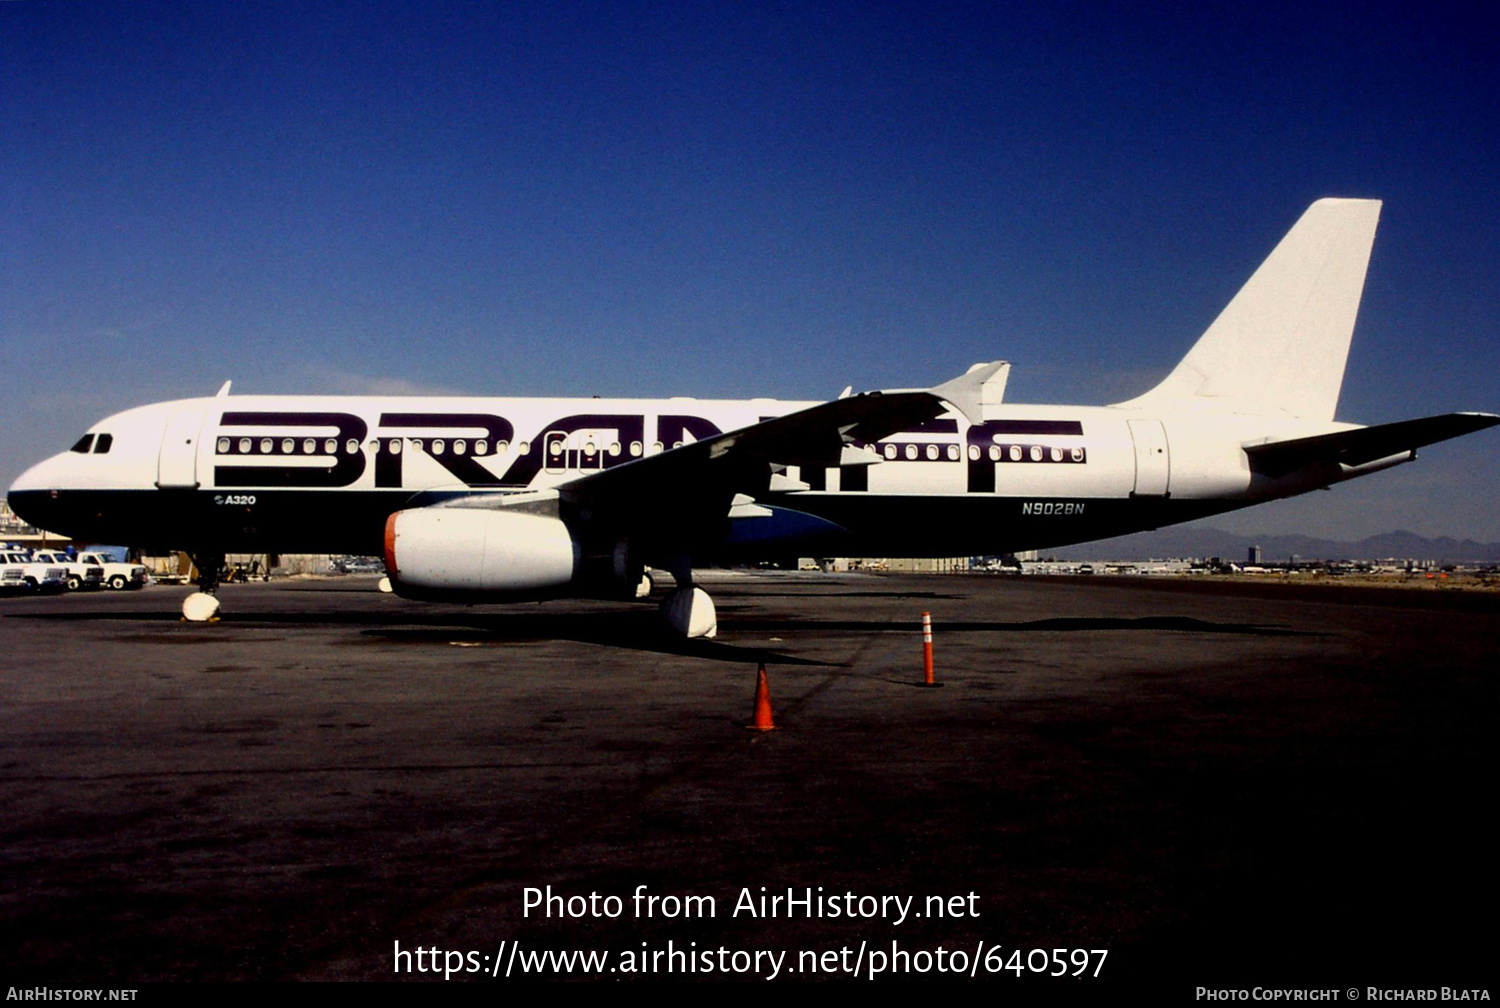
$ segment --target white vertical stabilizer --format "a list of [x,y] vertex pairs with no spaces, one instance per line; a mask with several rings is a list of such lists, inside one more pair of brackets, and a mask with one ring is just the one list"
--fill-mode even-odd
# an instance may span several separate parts
[[1326,198],[1313,203],[1163,383],[1137,399],[1118,405],[1156,408],[1164,400],[1210,400],[1240,411],[1331,421],[1337,403],[1381,204],[1378,200]]

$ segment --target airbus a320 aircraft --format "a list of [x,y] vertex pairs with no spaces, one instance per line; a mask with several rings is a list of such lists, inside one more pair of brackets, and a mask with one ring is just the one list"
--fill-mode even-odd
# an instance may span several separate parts
[[1166,379],[1140,397],[1104,408],[1004,403],[1007,362],[986,363],[932,389],[873,391],[828,402],[229,395],[229,383],[215,396],[143,406],[100,420],[69,449],[28,469],[9,490],[10,505],[28,522],[81,540],[125,542],[156,551],[187,551],[200,571],[199,590],[183,604],[188,618],[209,619],[217,609],[216,578],[226,552],[383,553],[395,591],[415,599],[497,602],[556,597],[638,598],[651,590],[647,567],[670,572],[677,584],[661,605],[669,626],[689,637],[715,634],[714,603],[691,579],[694,563],[791,556],[962,556],[1054,547],[1177,523],[1321,488],[1414,459],[1418,447],[1495,425],[1500,415],[1455,413],[1366,427],[1333,421],[1380,207],[1375,200],[1323,199],[1312,205]]

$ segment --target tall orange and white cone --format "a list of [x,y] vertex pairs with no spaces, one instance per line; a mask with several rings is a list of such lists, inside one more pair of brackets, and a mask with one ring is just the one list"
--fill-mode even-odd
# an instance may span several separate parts
[[924,680],[920,685],[925,687],[934,688],[943,685],[935,682],[933,656],[933,643],[932,628],[930,612],[923,612],[922,619],[924,666]]

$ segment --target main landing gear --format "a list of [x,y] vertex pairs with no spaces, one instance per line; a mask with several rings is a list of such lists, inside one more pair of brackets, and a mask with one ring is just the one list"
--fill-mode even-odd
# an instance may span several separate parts
[[208,622],[217,620],[220,603],[216,595],[225,558],[223,553],[197,552],[190,555],[198,574],[196,581],[198,591],[188,596],[182,603],[183,619],[190,622]]
[[692,584],[691,564],[682,558],[669,569],[679,587],[668,593],[660,604],[661,615],[671,630],[686,638],[714,638],[717,633],[717,617],[714,602],[706,591]]

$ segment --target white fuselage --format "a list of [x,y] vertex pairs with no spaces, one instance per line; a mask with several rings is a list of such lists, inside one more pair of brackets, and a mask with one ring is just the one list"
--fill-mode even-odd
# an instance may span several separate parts
[[[233,549],[379,553],[379,525],[391,511],[458,495],[507,494],[557,487],[588,473],[628,464],[687,443],[815,405],[796,401],[269,396],[224,396],[158,403],[116,414],[92,426],[87,450],[65,451],[30,468],[11,488],[11,501],[27,519],[64,534],[164,548],[196,548],[211,540]],[[1237,413],[1215,405],[1188,403],[1173,411],[1019,404],[987,406],[979,423],[954,412],[867,445],[859,463],[827,468],[787,467],[757,502],[820,518],[841,530],[825,529],[828,548],[877,555],[964,555],[1050,546],[1155,526],[1305,491],[1405,460],[1410,453],[1358,467],[1323,465],[1272,480],[1252,475],[1243,445],[1349,429],[1353,426]],[[771,553],[793,544],[773,535],[753,538]]]

